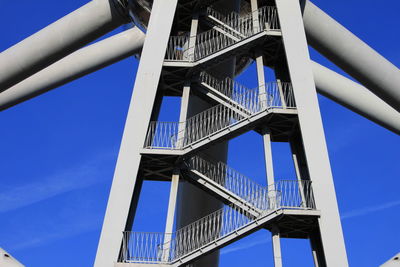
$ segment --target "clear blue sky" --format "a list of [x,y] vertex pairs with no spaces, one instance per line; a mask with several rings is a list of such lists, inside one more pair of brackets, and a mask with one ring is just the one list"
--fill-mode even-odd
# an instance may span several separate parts
[[[92,265],[94,258],[128,106],[138,63],[134,58],[130,58],[22,104],[0,113],[0,246],[7,250],[27,266],[38,267],[83,267]],[[400,137],[351,112],[327,99],[320,97],[320,103],[335,182],[349,259],[351,266],[360,267],[378,266],[400,250],[400,178]],[[398,14],[400,2],[396,0],[377,1],[373,0],[341,0],[333,1],[313,0],[321,7],[396,65],[400,66],[399,32],[400,20]],[[0,0],[0,52],[84,4],[88,0],[36,1],[26,0],[14,1]],[[272,266],[270,234],[262,231],[222,250],[221,266]],[[260,137],[252,132],[231,141],[229,164],[257,181],[265,181]],[[145,197],[139,202],[139,218],[135,224],[136,230],[151,231],[163,231],[163,222],[157,219],[164,216],[166,205],[159,204],[167,200],[168,184],[145,183]],[[282,240],[284,266],[302,267],[311,266],[311,257],[308,243],[300,240]],[[275,143],[274,148],[276,177],[294,178],[287,146]],[[239,79],[250,87],[255,84],[255,72],[253,66]],[[163,110],[173,110],[172,115],[177,113],[172,104],[178,104],[177,99],[169,99],[163,106]],[[312,58],[332,68],[338,69],[315,52],[311,50]],[[150,217],[158,223],[150,223]]]

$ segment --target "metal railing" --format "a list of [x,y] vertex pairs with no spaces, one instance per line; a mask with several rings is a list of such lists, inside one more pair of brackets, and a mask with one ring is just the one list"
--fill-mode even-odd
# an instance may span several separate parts
[[[182,149],[192,144],[234,125],[259,113],[267,110],[273,108],[287,109],[295,107],[291,84],[273,82],[265,85],[266,93],[258,94],[259,89],[247,89],[230,78],[218,83],[215,79],[208,75],[203,74],[199,77],[211,87],[216,86],[217,90],[230,99],[229,105],[220,104],[212,107],[190,118],[183,122],[151,122],[148,131],[144,146],[145,148],[154,149]],[[281,99],[285,99],[284,103]]]
[[244,117],[232,109],[223,105],[217,105],[200,113],[190,118],[183,122],[150,122],[149,128],[144,147],[152,149],[182,149],[190,145],[219,131],[235,124],[244,118]]
[[[225,207],[210,214],[182,228],[170,235],[166,235],[163,233],[150,233],[128,232],[123,232],[123,239],[122,256],[120,261],[125,262],[150,263],[167,263],[175,260],[220,238],[225,236],[250,223],[254,220],[246,211],[233,206],[225,206]],[[171,241],[164,242],[165,238]]]
[[158,263],[163,262],[162,254],[162,250],[159,248],[165,243],[164,240],[167,235],[165,233],[145,232],[130,232],[127,231],[123,232],[122,247],[122,251],[121,255],[120,262],[126,262],[149,263]]
[[[263,109],[268,108],[294,108],[296,107],[291,83],[287,82],[269,82],[260,87],[250,89],[244,86],[232,79],[228,77],[223,80],[220,80],[203,71],[199,76],[199,80],[200,84],[207,86],[219,92],[229,99],[235,108],[239,108],[252,113],[260,112]],[[266,92],[260,92],[262,88]]]
[[288,208],[305,209],[301,201],[302,195],[299,191],[300,187],[311,191],[306,195],[312,196],[311,183],[301,183],[297,186],[293,185],[298,181],[281,181],[272,187],[273,189],[278,188],[283,191],[273,191],[270,186],[268,194],[264,201],[269,203],[259,216],[255,217],[244,209],[233,205],[226,206],[182,228],[171,234],[157,233],[148,233],[124,232],[121,260],[123,262],[156,263],[166,263],[175,261],[193,252],[219,240],[253,223],[260,218],[276,210],[283,208]]
[[[191,62],[199,60],[237,43],[262,31],[267,30],[275,30],[279,29],[279,23],[276,8],[268,6],[267,7],[263,7],[258,10],[258,20],[253,20],[253,17],[251,13],[241,17],[237,13],[233,13],[225,17],[211,8],[206,9],[209,16],[217,17],[217,20],[223,23],[216,25],[217,29],[213,29],[197,34],[192,43],[188,35],[189,34],[178,36],[171,36],[169,40],[165,58],[166,61],[184,61]],[[256,21],[257,25],[253,25]]]
[[[268,210],[275,207],[276,204],[279,207],[284,207],[293,209],[298,208],[315,209],[315,204],[310,180],[280,180],[274,184],[268,187],[262,186],[229,166],[222,162],[212,162],[203,158],[198,156],[194,156],[184,162],[188,169],[196,171],[205,176],[217,184],[223,187],[237,196],[248,204],[258,210]],[[280,194],[278,198],[273,194]],[[279,201],[276,203],[273,201]]]
[[224,15],[210,7],[207,8],[207,15],[211,17],[214,22],[219,21],[218,25],[222,27],[231,33],[239,37],[245,38],[264,30],[279,30],[280,26],[276,7],[270,6],[265,6],[260,8],[252,13],[248,13],[243,16],[235,12],[232,12],[226,15]]

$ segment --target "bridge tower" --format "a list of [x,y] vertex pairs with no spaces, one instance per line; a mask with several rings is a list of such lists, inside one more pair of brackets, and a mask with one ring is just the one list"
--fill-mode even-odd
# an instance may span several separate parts
[[[296,238],[309,239],[316,266],[348,266],[335,192],[303,23],[301,3],[297,0],[155,0],[134,2],[135,18],[147,31],[122,140],[94,267],[130,266],[218,266],[219,249],[262,228],[271,231],[275,266],[282,266],[280,238]],[[147,179],[163,181],[171,185],[164,233],[141,233],[132,228],[142,183]],[[227,165],[229,140],[249,131],[254,131],[263,137],[264,146],[267,186],[262,186]],[[274,176],[273,155],[270,142],[285,142],[290,144],[296,175],[287,181]],[[163,122],[158,120],[162,99],[166,96],[181,97],[179,122]],[[256,63],[258,87],[252,90],[234,79],[252,62]],[[273,76],[266,77],[265,66],[273,70]]]

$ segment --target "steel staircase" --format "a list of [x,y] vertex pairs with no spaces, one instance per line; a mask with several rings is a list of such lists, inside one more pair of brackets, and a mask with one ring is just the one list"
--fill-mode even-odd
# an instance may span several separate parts
[[242,17],[234,13],[226,17],[215,11],[211,8],[207,8],[207,20],[213,25],[211,29],[198,34],[194,38],[187,35],[171,36],[167,48],[164,66],[187,67],[192,67],[210,60],[218,56],[239,48],[244,45],[252,42],[258,39],[269,35],[276,36],[280,36],[280,30],[276,8],[267,6],[259,9],[258,12],[259,16],[258,20],[253,20],[251,13]]
[[221,162],[214,164],[197,156],[185,161],[187,178],[206,187],[212,192],[231,204],[178,230],[173,234],[124,232],[122,261],[134,263],[150,263],[174,266],[182,266],[207,253],[225,246],[236,240],[244,237],[270,223],[283,214],[298,215],[306,214],[318,216],[315,205],[310,181],[280,181],[268,187],[263,187]]
[[196,150],[205,145],[209,145],[224,138],[229,138],[251,129],[255,125],[267,115],[273,113],[296,113],[295,104],[291,86],[291,83],[282,83],[272,82],[265,85],[266,91],[260,94],[258,88],[254,89],[248,89],[236,82],[230,79],[220,81],[205,73],[200,74],[199,82],[207,92],[205,94],[221,103],[194,116],[183,122],[165,122],[155,121],[150,123],[143,153],[151,154],[155,154],[159,153],[166,154],[182,155]]
[[172,233],[154,233],[124,232],[120,262],[139,267],[147,264],[160,266],[187,266],[199,257],[225,246],[262,228],[268,228],[283,221],[283,217],[293,220],[309,216],[319,216],[314,203],[311,181],[283,180],[267,187],[260,185],[221,162],[213,162],[196,155],[197,152],[223,140],[227,140],[255,128],[273,114],[288,115],[297,114],[296,106],[291,83],[271,82],[252,89],[246,87],[231,78],[220,80],[203,71],[192,68],[200,65],[205,68],[205,63],[210,65],[243,49],[249,49],[250,45],[255,46],[258,40],[267,36],[280,36],[280,25],[275,7],[263,7],[257,10],[257,17],[252,13],[242,16],[236,13],[223,15],[208,7],[205,14],[210,29],[191,37],[188,34],[170,37],[163,68],[178,67],[187,71],[182,76],[191,75],[196,76],[193,88],[203,96],[213,100],[216,105],[181,122],[166,122],[154,121],[150,123],[142,153],[149,157],[167,156],[166,166],[160,163],[164,169],[176,168],[177,162],[182,164],[179,168],[183,178],[208,192],[226,204],[223,208],[212,213]]

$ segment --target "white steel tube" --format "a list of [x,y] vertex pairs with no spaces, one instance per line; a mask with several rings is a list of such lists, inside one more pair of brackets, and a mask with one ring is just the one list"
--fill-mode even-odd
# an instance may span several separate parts
[[322,245],[324,249],[326,266],[335,266],[348,267],[348,263],[338,207],[334,185],[320,112],[316,91],[314,78],[311,66],[305,32],[302,22],[302,16],[298,0],[276,0],[277,9],[280,22],[285,53],[286,53],[287,63],[297,107],[299,124],[309,173],[313,184],[313,191],[315,198],[317,208],[321,210],[322,214],[318,220],[318,224],[321,235]]
[[349,74],[395,109],[400,112],[400,70],[369,46],[312,3],[311,1],[305,0],[305,4],[303,18],[307,37],[309,44]]
[[71,54],[15,85],[5,91],[0,93],[0,111],[39,95],[67,83],[112,64],[120,60],[139,52],[143,46],[145,34],[137,28],[133,28],[81,49]]
[[115,0],[98,0],[92,1],[73,12],[69,14],[29,37],[6,50],[0,53],[0,92],[23,80],[31,75],[53,63],[110,31],[127,22],[127,18],[122,15],[122,10]]
[[395,133],[400,135],[400,113],[398,112],[363,86],[315,62],[312,62],[312,67],[315,81],[318,93],[319,93],[340,104]]

